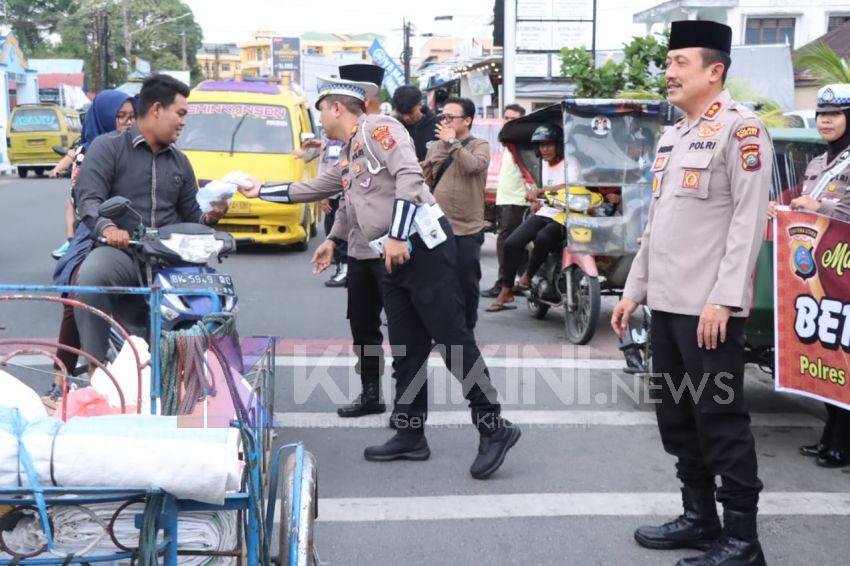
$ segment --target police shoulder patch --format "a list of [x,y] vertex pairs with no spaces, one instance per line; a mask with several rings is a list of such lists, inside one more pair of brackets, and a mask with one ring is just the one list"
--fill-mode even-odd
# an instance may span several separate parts
[[761,157],[759,144],[747,144],[740,147],[742,163],[742,170],[750,172],[761,170]]
[[745,126],[738,129],[732,136],[739,141],[752,137],[754,138],[758,138],[760,134],[760,129],[755,126]]
[[371,134],[371,138],[375,141],[387,152],[397,144],[390,131],[389,126],[385,125],[381,125],[374,129]]

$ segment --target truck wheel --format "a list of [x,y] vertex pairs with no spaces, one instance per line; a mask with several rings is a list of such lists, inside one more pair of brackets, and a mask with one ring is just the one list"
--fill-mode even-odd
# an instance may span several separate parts
[[33,170],[34,174],[38,177],[42,177],[44,174],[45,169],[40,167],[35,167],[37,168],[33,168]]
[[18,166],[17,171],[19,178],[26,178],[28,173],[28,169],[23,167],[19,167]]

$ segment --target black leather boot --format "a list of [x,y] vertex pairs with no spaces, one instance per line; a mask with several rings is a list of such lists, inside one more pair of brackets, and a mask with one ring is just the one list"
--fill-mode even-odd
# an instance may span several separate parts
[[830,449],[817,456],[816,465],[827,468],[841,468],[850,464],[850,452],[838,449]]
[[363,391],[352,404],[346,405],[338,408],[337,412],[339,416],[345,418],[358,417],[367,415],[384,413],[386,410],[386,405],[381,401],[379,383],[363,383]]
[[681,488],[684,513],[676,519],[659,526],[647,526],[638,528],[634,534],[635,540],[642,546],[647,548],[664,550],[686,548],[695,548],[701,550],[707,550],[719,539],[722,533],[722,529],[717,513],[713,488],[698,489],[688,486]]
[[479,426],[480,439],[478,453],[470,469],[470,473],[474,479],[486,479],[496,471],[502,464],[509,449],[513,447],[522,435],[518,426],[503,418],[497,417],[495,422],[488,426]]
[[628,374],[644,374],[648,372],[642,356],[641,351],[638,346],[634,345],[622,350],[626,363],[626,368],[624,368],[624,372]]
[[723,535],[720,540],[703,555],[680,560],[676,566],[766,566],[765,558],[757,536],[757,511],[745,512],[725,510]]
[[401,459],[418,461],[427,460],[430,456],[430,450],[424,434],[421,430],[413,431],[407,430],[398,432],[385,443],[381,445],[371,446],[367,447],[364,452],[364,458],[368,461],[386,461],[401,460]]

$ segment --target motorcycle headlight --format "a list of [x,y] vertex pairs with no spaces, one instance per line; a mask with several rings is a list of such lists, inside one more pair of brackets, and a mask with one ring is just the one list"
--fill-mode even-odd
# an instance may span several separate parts
[[207,263],[218,255],[223,246],[223,242],[216,239],[213,234],[203,235],[173,234],[167,239],[161,240],[162,244],[180,256],[182,260],[190,263],[203,264]]
[[570,194],[568,198],[569,208],[572,211],[576,212],[585,213],[589,210],[591,203],[591,199],[590,195],[576,195]]

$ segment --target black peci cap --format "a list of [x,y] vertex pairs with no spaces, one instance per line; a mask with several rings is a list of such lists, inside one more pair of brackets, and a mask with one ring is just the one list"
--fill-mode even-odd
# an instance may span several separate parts
[[384,69],[376,65],[370,64],[348,64],[339,67],[339,78],[346,80],[360,82],[367,82],[372,83],[380,87],[383,81],[384,73]]
[[672,22],[670,36],[668,44],[668,50],[680,49],[693,47],[714,49],[729,54],[731,53],[732,29],[727,25],[708,20],[684,20]]

